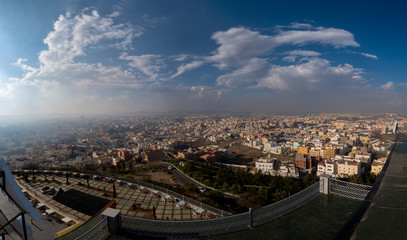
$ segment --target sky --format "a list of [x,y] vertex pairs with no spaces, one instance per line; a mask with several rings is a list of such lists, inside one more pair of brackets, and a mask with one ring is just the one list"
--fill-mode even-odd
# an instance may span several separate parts
[[150,112],[199,111],[230,112],[313,113],[341,112],[382,113],[386,112],[407,113],[407,49],[405,42],[407,35],[407,3],[400,1],[207,1],[192,0],[160,1],[117,0],[113,1],[56,1],[0,0],[0,116],[28,114],[116,114],[145,111]]

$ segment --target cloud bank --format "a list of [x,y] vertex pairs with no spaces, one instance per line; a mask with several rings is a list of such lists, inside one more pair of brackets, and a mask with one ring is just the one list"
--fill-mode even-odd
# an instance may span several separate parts
[[[10,78],[0,89],[0,102],[8,112],[99,112],[106,113],[142,110],[164,111],[173,109],[178,110],[223,110],[275,111],[303,109],[329,111],[328,104],[345,109],[353,104],[349,109],[361,109],[355,102],[377,102],[394,98],[387,93],[394,91],[394,83],[390,81],[386,83],[373,85],[366,75],[366,71],[362,68],[346,62],[341,63],[334,59],[330,59],[331,53],[339,52],[343,49],[352,49],[361,47],[351,32],[336,28],[317,27],[307,23],[294,23],[288,26],[277,26],[275,32],[269,35],[245,26],[234,27],[221,31],[215,31],[208,40],[216,44],[216,48],[204,55],[187,54],[181,51],[173,56],[159,53],[149,53],[139,54],[134,48],[148,29],[134,23],[118,22],[119,12],[114,12],[103,17],[95,10],[84,9],[81,13],[60,15],[43,41],[47,49],[39,52],[37,61],[33,63],[21,57],[12,64],[23,71],[22,76]],[[367,58],[378,59],[376,55],[365,53],[359,53]],[[184,74],[200,71],[200,75]],[[285,98],[285,104],[275,104]]]

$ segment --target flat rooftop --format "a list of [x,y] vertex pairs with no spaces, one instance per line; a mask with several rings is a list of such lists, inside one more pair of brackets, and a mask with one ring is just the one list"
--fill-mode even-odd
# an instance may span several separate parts
[[236,239],[242,239],[246,240],[253,239],[334,239],[343,226],[349,221],[354,213],[359,207],[363,201],[354,200],[333,195],[322,195],[295,211],[276,220],[258,227],[256,227],[251,230],[245,230],[233,233],[211,237],[211,239],[217,240]]
[[56,195],[53,199],[73,209],[90,216],[94,215],[106,206],[110,201],[110,200],[96,196],[88,194],[84,192],[73,189],[68,190],[60,193]]
[[406,239],[407,231],[407,148],[407,137],[400,136],[395,152],[394,152],[382,182],[372,204],[356,229],[352,239]]

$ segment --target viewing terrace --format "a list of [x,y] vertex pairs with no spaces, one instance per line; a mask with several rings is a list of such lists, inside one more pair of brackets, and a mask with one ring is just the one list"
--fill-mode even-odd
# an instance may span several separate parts
[[[164,209],[159,209],[157,204],[159,218],[155,219],[141,218],[128,203],[134,203],[144,193],[142,204],[154,205],[159,203],[152,191],[169,194],[167,189],[149,188],[148,194],[143,192],[140,183],[136,184],[135,192],[131,192],[129,186],[118,185],[117,209],[108,209],[104,212],[95,216],[80,227],[61,237],[61,239],[93,239],[107,237],[124,239],[128,237],[132,239],[142,239],[146,237],[160,238],[207,239],[313,239],[365,239],[380,238],[403,239],[407,231],[404,226],[407,220],[403,218],[407,205],[404,200],[407,196],[407,138],[401,134],[397,143],[373,187],[345,182],[333,179],[328,175],[322,176],[319,182],[302,191],[276,203],[244,213],[230,216],[226,213],[218,212],[214,209],[218,217],[213,219],[205,219],[198,215],[194,218],[192,212],[184,218],[183,209],[180,214],[174,214],[178,209],[174,203],[170,204],[172,214],[170,218],[166,213],[167,203],[164,204]],[[71,188],[83,188],[87,182],[73,177]],[[83,222],[90,218],[73,212],[73,216]],[[91,181],[91,185],[95,188],[101,189],[103,182]],[[103,196],[102,192],[88,187],[86,191]],[[29,192],[32,186],[25,186]],[[64,178],[59,177],[59,181],[63,182]],[[144,202],[147,197],[150,201]]]

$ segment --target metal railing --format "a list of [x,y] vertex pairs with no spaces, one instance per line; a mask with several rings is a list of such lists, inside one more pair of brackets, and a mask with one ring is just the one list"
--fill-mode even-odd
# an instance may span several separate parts
[[130,232],[136,232],[142,234],[157,236],[183,235],[194,236],[204,236],[236,231],[246,229],[249,227],[249,213],[246,213],[220,218],[197,221],[172,221],[152,220],[140,218],[125,216],[121,216],[121,226],[123,231]]
[[354,183],[347,182],[331,178],[330,180],[329,178],[329,193],[330,193],[345,197],[360,200],[364,200],[372,188],[372,186],[363,185]]
[[255,210],[240,214],[219,218],[194,221],[171,221],[153,220],[127,216],[121,216],[121,229],[126,232],[136,232],[142,234],[157,236],[167,236],[176,235],[180,236],[184,235],[191,236],[204,236],[228,233],[250,228],[270,222],[277,218],[289,213],[299,208],[320,195],[320,183],[318,182],[311,186],[283,200]]
[[[125,182],[134,184],[162,192],[177,198],[184,201],[189,204],[191,204],[209,211],[219,216],[231,216],[232,214],[228,212],[203,203],[188,197],[176,192],[154,184],[150,183],[148,183],[138,180],[132,178],[118,177],[113,174],[108,174],[100,175],[96,173],[90,174],[89,172],[83,171],[77,171],[77,173],[84,173],[90,175],[96,175],[102,177],[109,177],[113,179],[120,180],[124,181]],[[55,175],[55,171],[48,170],[50,171],[45,174],[50,175]],[[38,170],[35,170],[34,174],[38,174]],[[61,170],[58,174],[62,174]],[[86,177],[84,175],[82,178]],[[75,178],[71,176],[70,178]]]
[[102,239],[108,234],[109,234],[108,224],[107,217],[104,217],[99,223],[94,226],[89,230],[74,240],[78,240],[97,239]]
[[152,184],[144,182],[137,180],[129,179],[125,179],[126,182],[134,183],[134,184],[152,189],[165,193],[172,196],[184,201],[187,203],[191,204],[209,211],[216,214],[220,216],[231,216],[232,214],[228,212],[219,209],[203,203],[193,199],[171,190]]
[[295,210],[304,205],[308,202],[314,199],[320,195],[320,183],[318,182],[309,187],[289,197],[275,203],[253,210],[252,214],[253,222],[253,226],[261,225],[269,222],[277,218]]

